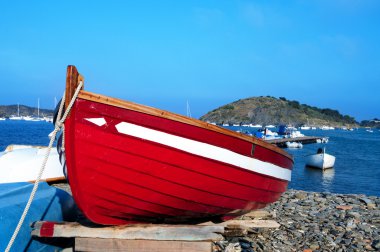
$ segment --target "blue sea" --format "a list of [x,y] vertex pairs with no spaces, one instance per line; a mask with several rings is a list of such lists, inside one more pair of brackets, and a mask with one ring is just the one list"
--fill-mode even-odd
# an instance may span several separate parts
[[[289,188],[308,191],[340,193],[347,194],[363,194],[376,196],[380,196],[380,130],[374,129],[372,133],[368,132],[364,129],[360,129],[352,131],[348,131],[337,129],[335,130],[310,130],[302,131],[302,133],[308,136],[316,136],[329,137],[329,142],[326,144],[305,144],[302,149],[284,149],[294,156],[295,163]],[[5,120],[7,121],[0,121],[0,151],[3,151],[8,145],[13,144],[48,145],[49,141],[48,135],[54,128],[52,123],[42,122],[16,121]],[[305,167],[305,156],[309,154],[314,154],[319,147],[326,147],[326,152],[336,157],[335,168],[324,171]],[[231,127],[232,130],[237,130],[239,127]]]
[[[362,129],[351,131],[339,129],[331,130],[305,130],[300,132],[307,136],[328,137],[329,141],[325,144],[320,144],[316,143],[310,144],[304,144],[302,149],[291,149],[285,148],[284,150],[293,155],[295,161],[292,174],[292,179],[289,185],[289,188],[300,190],[319,192],[327,192],[347,194],[365,194],[369,196],[380,196],[380,129],[373,129],[372,133]],[[336,157],[335,166],[334,168],[323,171],[313,168],[305,167],[305,157],[310,154],[315,154],[319,147],[325,147],[327,153]],[[233,130],[239,130],[239,127],[228,127]],[[240,127],[241,132],[247,129],[250,129],[246,127]]]

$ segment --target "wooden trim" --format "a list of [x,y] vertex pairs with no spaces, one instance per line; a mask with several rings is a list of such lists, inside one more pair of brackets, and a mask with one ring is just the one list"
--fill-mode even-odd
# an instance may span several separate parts
[[[65,108],[67,108],[74,94],[76,89],[81,81],[84,82],[84,77],[78,73],[78,72],[75,66],[71,65],[70,64],[67,68],[66,83],[65,102]],[[84,85],[82,88],[83,89]]]
[[[49,184],[59,183],[63,183],[67,182],[66,177],[62,176],[64,177],[56,177],[52,178],[40,179],[41,182],[45,182]],[[29,181],[27,182],[34,183],[35,183],[35,180],[31,180],[33,181]]]
[[197,119],[191,118],[170,112],[155,108],[131,102],[94,93],[83,90],[81,90],[77,98],[109,105],[125,109],[127,109],[143,113],[159,117],[187,124],[203,128],[234,137],[244,140],[271,150],[281,154],[292,160],[294,160],[290,154],[274,145],[268,143],[260,139],[239,133],[226,129],[201,121]]

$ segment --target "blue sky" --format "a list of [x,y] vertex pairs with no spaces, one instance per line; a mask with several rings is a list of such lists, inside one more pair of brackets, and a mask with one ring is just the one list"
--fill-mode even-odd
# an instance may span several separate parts
[[66,68],[69,64],[75,65],[84,76],[86,90],[136,102],[186,115],[186,103],[189,102],[193,117],[198,117],[220,106],[240,99],[257,96],[283,97],[313,106],[336,109],[359,120],[380,118],[380,1],[370,0],[235,1],[231,0],[173,1],[15,1],[0,2],[0,63],[1,105],[21,104],[37,106],[38,97],[42,108],[54,108],[54,97],[60,98],[64,91]]

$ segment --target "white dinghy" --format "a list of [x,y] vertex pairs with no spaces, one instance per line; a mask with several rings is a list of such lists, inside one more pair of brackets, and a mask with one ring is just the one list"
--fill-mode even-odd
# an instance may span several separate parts
[[292,142],[288,141],[285,143],[287,148],[303,148],[303,144],[299,142]]
[[[48,147],[24,145],[11,145],[6,148],[4,152],[0,152],[0,183],[23,182],[34,182],[36,179],[41,168]],[[42,176],[41,180],[49,182],[59,182],[65,180],[62,167],[59,161],[59,157],[56,148],[52,148]]]
[[322,170],[334,167],[335,161],[335,156],[325,153],[325,149],[319,148],[316,154],[308,155],[306,158],[306,166],[317,168]]

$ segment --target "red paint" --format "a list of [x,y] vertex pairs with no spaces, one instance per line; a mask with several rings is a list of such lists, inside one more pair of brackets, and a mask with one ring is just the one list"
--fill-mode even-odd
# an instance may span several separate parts
[[54,222],[43,222],[40,229],[40,237],[53,237],[54,232],[54,228],[55,224]]
[[[217,161],[187,153],[167,146],[118,133],[114,126],[121,122],[128,122],[175,135],[221,147],[246,156],[251,156],[252,143],[244,140],[202,128],[129,110],[89,101],[78,99],[69,117],[65,123],[66,153],[69,181],[75,201],[88,219],[100,224],[124,224],[134,222],[183,222],[221,218],[227,219],[267,205],[277,200],[286,189],[288,182]],[[293,163],[292,159],[258,145],[254,149],[254,158],[286,168],[291,170]],[[103,117],[108,121],[106,125],[99,127],[83,119]]]

